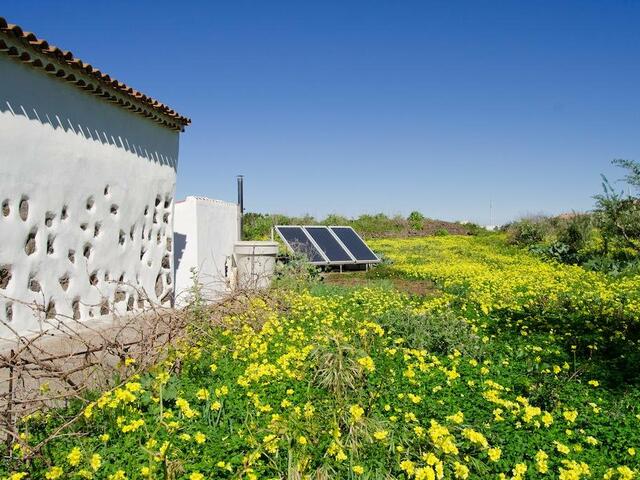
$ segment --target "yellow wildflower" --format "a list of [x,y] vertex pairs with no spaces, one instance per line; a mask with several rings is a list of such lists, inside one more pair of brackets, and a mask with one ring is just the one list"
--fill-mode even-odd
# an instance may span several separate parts
[[71,452],[67,455],[67,462],[72,466],[77,466],[80,462],[82,455],[81,451],[79,447],[74,447]]

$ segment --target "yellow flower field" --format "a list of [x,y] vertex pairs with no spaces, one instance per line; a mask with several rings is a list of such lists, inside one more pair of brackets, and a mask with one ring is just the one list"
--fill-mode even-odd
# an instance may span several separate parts
[[640,277],[613,279],[602,273],[587,271],[578,266],[550,264],[514,247],[506,246],[501,236],[493,235],[485,237],[467,237],[459,236],[374,240],[370,242],[374,249],[387,255],[394,262],[392,270],[410,278],[431,279],[447,291],[464,292],[469,301],[476,305],[486,314],[496,311],[504,311],[512,313],[536,313],[554,312],[585,315],[612,321],[623,319],[640,321]]
[[[633,368],[626,369],[625,359],[633,359],[634,339],[616,337],[597,322],[615,325],[613,330],[629,336],[639,316],[637,279],[614,280],[573,267],[552,266],[504,245],[500,238],[449,237],[405,240],[377,240],[371,244],[395,263],[372,272],[372,276],[397,275],[434,280],[444,291],[431,297],[410,296],[385,286],[348,288],[313,285],[301,292],[275,290],[269,298],[253,298],[244,312],[226,319],[224,326],[208,326],[152,370],[134,375],[107,392],[98,392],[69,411],[33,415],[20,423],[22,441],[13,447],[14,462],[4,462],[0,475],[10,480],[72,478],[99,479],[416,479],[420,480],[489,478],[634,479],[640,472],[640,389]],[[82,412],[80,421],[36,456],[30,449],[74,412]],[[594,321],[583,340],[576,324],[586,317]],[[617,347],[630,349],[610,352],[612,336]],[[564,315],[572,318],[568,325],[559,325]]]

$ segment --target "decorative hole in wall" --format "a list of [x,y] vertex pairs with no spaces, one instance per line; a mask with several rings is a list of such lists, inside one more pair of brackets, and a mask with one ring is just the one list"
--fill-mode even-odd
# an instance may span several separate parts
[[46,227],[51,227],[53,223],[54,217],[55,219],[55,214],[52,212],[48,211],[45,215],[45,223]]
[[20,201],[19,206],[19,215],[22,220],[25,221],[27,220],[29,211],[29,204],[28,197],[23,196]]
[[55,318],[57,313],[56,310],[55,302],[54,300],[50,300],[45,310],[45,318],[47,319],[51,319]]
[[6,318],[7,322],[11,322],[13,319],[13,303],[11,302],[7,302],[5,309]]
[[155,293],[157,298],[160,298],[164,288],[163,289],[162,273],[158,273],[155,284]]
[[78,321],[81,317],[80,306],[80,301],[79,297],[75,297],[72,302],[73,319]]
[[6,289],[12,277],[12,269],[11,265],[0,265],[0,289]]
[[31,275],[29,279],[29,290],[30,290],[37,293],[41,292],[41,286],[39,282],[35,276]]
[[28,255],[32,255],[36,250],[36,242],[37,228],[33,227],[29,233],[25,244],[25,253]]
[[[26,254],[21,261],[4,258],[0,262],[0,319],[7,319],[5,308],[12,308],[13,323],[23,326],[23,304],[38,304],[40,319],[83,320],[100,315],[113,313],[114,301],[118,311],[134,311],[162,302],[173,301],[172,242],[170,225],[174,198],[164,193],[132,204],[120,202],[120,188],[114,184],[105,186],[105,182],[72,198],[65,198],[58,203],[40,205],[34,194],[27,190],[13,194],[0,194],[0,251],[5,240],[5,226],[14,220],[22,225],[18,239]],[[128,219],[130,212],[138,212],[132,218]],[[139,264],[134,258],[140,253]],[[126,216],[128,223],[120,223]],[[7,307],[8,302],[13,302],[13,307]],[[103,295],[106,303],[101,305]],[[64,260],[65,252],[69,263]]]
[[70,278],[69,279],[69,274],[64,274],[63,276],[59,278],[59,283],[61,287],[64,291],[67,291],[69,286]]
[[54,252],[54,247],[55,235],[53,235],[49,234],[47,240],[47,253],[48,255],[52,255]]

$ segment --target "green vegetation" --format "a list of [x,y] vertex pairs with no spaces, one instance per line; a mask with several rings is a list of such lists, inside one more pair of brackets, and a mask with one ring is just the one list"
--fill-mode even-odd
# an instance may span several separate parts
[[568,214],[561,217],[549,217],[541,216],[526,218],[505,227],[511,243],[525,247],[544,258],[564,263],[581,265],[588,269],[622,275],[637,275],[640,271],[640,163],[628,160],[614,160],[614,164],[624,168],[627,172],[624,180],[629,187],[628,192],[616,191],[607,178],[603,177],[603,193],[595,196],[596,206],[593,212]]
[[[520,248],[507,245],[503,235],[461,236],[373,240],[374,248],[385,253],[390,262],[368,274],[381,279],[376,287],[325,287],[300,265],[280,272],[280,286],[267,294],[248,299],[241,310],[213,322],[205,305],[191,307],[190,335],[165,360],[149,369],[136,371],[136,362],[123,360],[129,375],[108,391],[94,393],[52,413],[37,412],[19,423],[20,439],[12,449],[15,458],[0,465],[0,478],[53,480],[62,478],[195,480],[214,479],[414,479],[418,480],[488,478],[634,479],[640,470],[640,393],[637,363],[640,306],[638,278],[615,278],[574,266],[546,262]],[[405,294],[393,288],[387,278],[433,282],[440,289],[425,295]],[[77,419],[36,453],[33,449],[77,414]]]
[[273,226],[278,225],[346,225],[351,226],[360,234],[367,238],[444,234],[479,234],[484,233],[484,229],[474,224],[465,224],[435,220],[424,217],[420,212],[414,211],[406,218],[398,215],[390,217],[382,213],[371,215],[366,214],[352,219],[340,215],[332,214],[321,220],[318,220],[311,216],[293,217],[277,214],[270,215],[250,212],[245,214],[243,228],[244,235],[246,239],[256,240],[269,238]]

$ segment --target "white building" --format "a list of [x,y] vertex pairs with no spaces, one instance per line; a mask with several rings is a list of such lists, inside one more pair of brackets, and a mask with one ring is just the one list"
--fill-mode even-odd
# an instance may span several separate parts
[[38,331],[55,318],[85,321],[113,311],[123,313],[139,309],[149,302],[170,305],[173,294],[173,252],[172,229],[179,134],[190,121],[159,102],[115,80],[88,64],[0,18],[0,322],[5,333],[9,330],[23,334]]
[[197,280],[203,299],[215,300],[225,295],[234,287],[233,260],[234,245],[239,241],[238,221],[240,213],[238,204],[201,197],[189,196],[183,201],[176,202],[175,208],[174,229],[175,292],[178,305],[184,305],[190,301],[193,288]]

